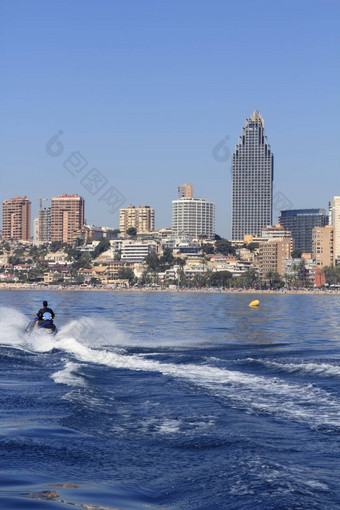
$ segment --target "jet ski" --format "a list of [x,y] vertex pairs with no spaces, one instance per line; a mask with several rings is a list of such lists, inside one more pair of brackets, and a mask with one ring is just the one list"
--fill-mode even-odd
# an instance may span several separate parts
[[38,319],[35,319],[30,321],[25,329],[25,332],[29,334],[36,330],[43,330],[43,331],[53,335],[56,335],[58,331],[57,327],[55,325],[52,321],[48,321],[44,322],[38,321],[38,326],[35,325],[37,320]]

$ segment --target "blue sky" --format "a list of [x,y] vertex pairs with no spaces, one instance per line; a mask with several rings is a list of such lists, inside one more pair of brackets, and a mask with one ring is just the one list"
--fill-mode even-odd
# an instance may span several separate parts
[[[336,1],[206,0],[139,1],[135,0],[0,0],[0,63],[1,67],[0,98],[1,117],[0,138],[1,200],[18,195],[50,197],[63,193],[79,193],[86,199],[86,222],[102,225],[118,226],[118,212],[112,214],[105,200],[99,200],[104,191],[114,186],[126,199],[125,204],[148,204],[156,209],[156,226],[171,226],[171,200],[176,198],[178,183],[193,182],[196,195],[216,202],[216,230],[220,235],[230,236],[230,207],[231,201],[230,160],[219,162],[212,156],[213,149],[222,139],[226,140],[227,153],[232,151],[246,119],[254,109],[259,109],[265,119],[265,130],[274,154],[274,194],[294,207],[327,207],[329,199],[340,193],[339,150],[340,131],[339,124],[339,26],[340,4]],[[84,186],[81,178],[94,167],[105,179],[102,189],[93,196]],[[72,152],[78,152],[88,163],[85,169],[73,175],[64,168],[63,164]],[[59,157],[51,157],[45,150],[46,144],[61,129],[63,152]]]

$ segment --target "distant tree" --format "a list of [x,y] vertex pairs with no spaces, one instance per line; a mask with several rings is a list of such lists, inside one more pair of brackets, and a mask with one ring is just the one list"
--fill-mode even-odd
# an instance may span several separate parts
[[126,234],[131,237],[136,237],[137,233],[137,231],[135,227],[131,227],[126,230]]
[[54,253],[55,252],[62,250],[64,247],[65,246],[63,242],[59,241],[52,241],[49,246],[49,251]]
[[214,237],[215,240],[221,240],[221,236],[220,236],[217,234],[215,234]]
[[102,282],[101,281],[99,278],[93,277],[91,278],[89,283],[92,285],[98,285]]
[[212,244],[208,243],[207,244],[203,244],[201,249],[204,254],[213,254],[215,251],[214,246]]
[[186,264],[186,259],[181,257],[176,257],[174,260],[174,265],[178,265],[182,267]]
[[82,246],[84,243],[84,239],[80,237],[77,237],[74,242],[74,246],[77,247]]
[[135,280],[135,276],[134,271],[130,268],[125,268],[123,267],[118,270],[118,279],[125,279],[129,280],[129,283],[132,284]]
[[151,271],[158,272],[160,269],[160,262],[159,257],[156,252],[152,251],[146,256],[145,261],[145,262],[148,267]]
[[44,272],[47,270],[47,264],[42,264],[30,269],[31,270],[27,273],[27,277],[28,281],[33,282],[38,281],[42,281],[43,279]]
[[163,270],[164,270],[173,266],[175,262],[175,257],[174,257],[171,249],[167,247],[166,247],[163,249],[163,253],[159,260],[160,260],[160,265],[163,266]]
[[291,254],[291,257],[294,258],[301,258],[302,254],[302,250],[300,249],[294,249]]
[[20,264],[21,261],[19,257],[17,256],[9,256],[8,259],[8,263],[14,266]]
[[265,275],[265,279],[269,282],[268,283],[271,289],[278,289],[283,287],[284,285],[284,283],[279,274],[275,271],[270,271]]
[[340,266],[326,266],[322,268],[322,273],[325,277],[326,283],[329,285],[339,285],[340,283]]
[[14,255],[18,256],[19,257],[23,256],[24,255],[26,251],[26,247],[21,245],[19,247],[14,250]]
[[195,275],[192,281],[192,282],[189,281],[188,280],[187,285],[191,283],[195,287],[202,288],[207,287],[209,284],[209,276],[208,272],[204,272],[206,273],[199,273]]
[[111,246],[109,240],[104,238],[101,238],[101,239],[96,247],[92,253],[92,258],[96,258],[104,252],[108,250],[109,250],[110,246]]
[[209,276],[209,282],[210,286],[215,287],[228,287],[230,282],[230,280],[232,277],[232,273],[228,271],[215,271],[217,272],[212,272]]
[[257,272],[254,268],[250,268],[252,269],[249,269],[240,276],[235,279],[235,285],[239,287],[248,287],[252,288],[257,287],[261,285],[261,281],[259,276]]
[[251,242],[251,243],[246,244],[243,246],[252,252],[259,247],[259,243],[255,242]]
[[219,254],[226,255],[230,254],[234,255],[235,253],[235,249],[231,242],[226,239],[221,239],[216,241],[215,245],[215,249],[216,253],[221,253]]
[[82,255],[82,252],[79,250],[69,245],[66,247],[67,259],[70,261],[76,261],[80,259]]
[[306,277],[307,273],[305,265],[305,260],[301,259],[299,263],[293,264],[291,271],[287,276],[286,274],[286,281],[289,286],[298,287],[305,287],[309,285],[309,283]]
[[87,253],[81,253],[80,251],[81,255],[81,256],[74,261],[72,265],[72,268],[75,269],[90,269],[92,266],[92,261],[91,256]]

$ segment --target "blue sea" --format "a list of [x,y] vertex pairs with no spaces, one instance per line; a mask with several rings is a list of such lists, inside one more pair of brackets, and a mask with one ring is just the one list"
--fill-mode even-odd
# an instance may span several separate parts
[[[1,418],[0,509],[93,509],[278,510],[334,510],[340,508],[340,320],[340,295],[264,295],[192,293],[14,291],[0,291],[0,386]],[[44,298],[56,312],[57,337],[37,331],[31,337],[24,333],[25,326],[39,308]],[[260,308],[249,308],[250,299],[260,298]]]

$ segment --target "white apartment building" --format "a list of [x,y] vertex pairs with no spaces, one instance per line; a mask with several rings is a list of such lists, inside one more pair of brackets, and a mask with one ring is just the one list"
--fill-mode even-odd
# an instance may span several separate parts
[[153,242],[142,243],[131,240],[127,240],[122,242],[121,249],[121,260],[128,262],[143,262],[148,254],[153,251],[157,251],[157,243]]
[[172,201],[172,230],[174,238],[200,238],[213,239],[215,234],[215,204],[203,198],[187,197]]

